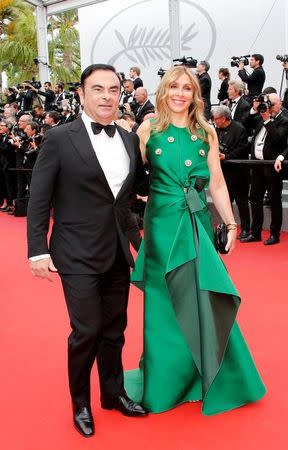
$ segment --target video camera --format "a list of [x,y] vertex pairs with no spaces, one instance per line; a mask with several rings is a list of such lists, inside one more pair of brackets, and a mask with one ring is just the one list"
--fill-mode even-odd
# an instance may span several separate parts
[[181,64],[175,64],[178,65],[184,65],[191,68],[196,68],[197,66],[197,60],[191,57],[187,57],[183,56],[182,58],[174,59],[173,58],[173,62],[178,62]]
[[257,110],[259,113],[263,113],[265,112],[272,107],[273,104],[272,103],[269,98],[269,95],[267,94],[261,94],[253,98],[254,101],[260,102],[259,106],[258,106]]
[[71,92],[76,92],[76,91],[79,87],[80,85],[81,87],[81,83],[79,82],[67,82],[66,84],[70,87],[67,89]]
[[244,67],[245,66],[249,65],[249,60],[247,59],[251,56],[249,55],[243,55],[238,57],[236,56],[232,56],[231,59],[231,64],[230,62],[231,67],[239,67],[239,63],[244,63]]
[[276,55],[276,59],[284,63],[288,62],[288,54],[284,54],[286,55]]

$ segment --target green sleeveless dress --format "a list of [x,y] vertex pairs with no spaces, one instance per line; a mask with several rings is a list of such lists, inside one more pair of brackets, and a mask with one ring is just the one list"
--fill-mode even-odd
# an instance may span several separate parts
[[202,400],[202,411],[206,416],[229,410],[259,399],[264,395],[265,389],[235,319],[240,302],[239,296],[213,244],[213,230],[203,187],[209,183],[209,172],[207,162],[209,147],[201,138],[202,130],[198,129],[197,135],[191,135],[186,128],[178,128],[171,124],[165,132],[151,134],[147,146],[147,157],[151,166],[151,186],[144,219],[145,237],[140,248],[131,281],[144,291],[144,348],[139,369],[125,372],[125,387],[130,397],[140,402],[152,412],[157,413],[168,410],[186,401]]

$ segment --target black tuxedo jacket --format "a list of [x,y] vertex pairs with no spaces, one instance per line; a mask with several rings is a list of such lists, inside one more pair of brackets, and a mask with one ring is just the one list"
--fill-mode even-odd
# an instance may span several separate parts
[[[274,120],[269,121],[266,125],[264,125],[267,131],[267,135],[264,144],[263,150],[263,154],[264,160],[274,160],[278,155],[282,153],[287,146],[288,132],[288,118],[284,116],[282,112]],[[255,156],[255,152],[254,148],[255,138],[259,132],[263,125],[263,121],[261,116],[257,115],[255,118],[255,130],[251,145],[251,155],[252,159],[256,159]]]
[[200,86],[202,98],[204,102],[205,106],[205,112],[210,112],[211,106],[210,94],[211,92],[211,80],[210,75],[206,72],[202,73],[204,74],[198,75],[197,75]]
[[242,125],[246,127],[248,125],[248,121],[251,107],[249,103],[243,98],[245,97],[240,97],[240,98],[235,107],[235,110],[233,120],[234,120],[241,123]]
[[223,101],[228,98],[228,80],[226,77],[222,82],[220,86],[220,88],[217,97],[219,101]]
[[[128,263],[133,266],[133,259],[129,250],[129,244],[126,233],[128,214],[128,205],[130,194],[134,186],[139,194],[148,195],[148,177],[143,166],[139,149],[139,140],[137,135],[125,131],[122,127],[117,127],[130,159],[129,173],[115,200],[93,148],[83,121],[80,117],[73,122],[47,131],[36,163],[33,172],[27,218],[28,222],[28,257],[50,253],[59,273],[66,274],[92,274],[106,272],[113,264],[118,243],[120,243]],[[49,246],[47,240],[51,204],[53,208],[54,222]]]
[[[221,128],[216,128],[216,132],[218,136],[219,141],[220,151],[225,154],[225,160],[234,159],[244,159],[248,157],[247,148],[247,133],[243,125],[238,122],[234,120],[231,120],[231,123],[228,127],[220,129]],[[223,147],[223,150],[221,150],[221,143]]]
[[147,101],[143,107],[140,105],[138,105],[138,108],[134,110],[135,118],[137,123],[140,124],[143,122],[143,117],[144,119],[145,115],[151,112],[155,112],[155,108],[151,101],[149,100],[147,100]]

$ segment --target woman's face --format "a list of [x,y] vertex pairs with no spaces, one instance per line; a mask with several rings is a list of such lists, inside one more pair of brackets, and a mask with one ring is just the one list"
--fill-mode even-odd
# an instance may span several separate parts
[[193,100],[193,88],[192,84],[188,75],[184,73],[178,78],[174,81],[170,83],[168,90],[167,105],[169,109],[170,109],[172,113],[181,114],[188,112],[190,106]]

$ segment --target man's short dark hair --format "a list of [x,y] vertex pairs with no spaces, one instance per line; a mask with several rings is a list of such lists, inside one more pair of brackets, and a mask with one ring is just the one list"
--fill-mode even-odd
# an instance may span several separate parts
[[206,72],[208,72],[210,68],[210,63],[209,65],[208,61],[202,60],[204,61],[201,61],[198,63],[204,67]]
[[30,126],[33,131],[35,130],[37,134],[39,131],[39,124],[38,126],[37,122],[33,121],[30,122],[26,125],[30,125]]
[[59,122],[60,118],[60,116],[58,112],[56,111],[50,111],[46,113],[46,117],[48,115],[49,117],[53,119],[54,123],[57,124]]
[[56,85],[57,86],[63,90],[64,90],[64,83],[60,82],[57,82]]
[[45,80],[44,85],[47,84],[50,88],[52,86],[51,82],[47,81],[46,82]]
[[259,54],[252,54],[251,57],[253,57],[256,61],[260,62],[259,63],[261,67],[264,62],[264,58],[263,55]]
[[89,66],[82,72],[81,77],[81,87],[84,88],[86,79],[93,73],[96,71],[102,70],[107,71],[111,71],[119,78],[116,72],[116,70],[114,66],[106,64],[93,64]]
[[276,88],[272,87],[273,86],[269,86],[267,87],[263,90],[262,94],[267,94],[276,93],[277,95],[277,91]]

